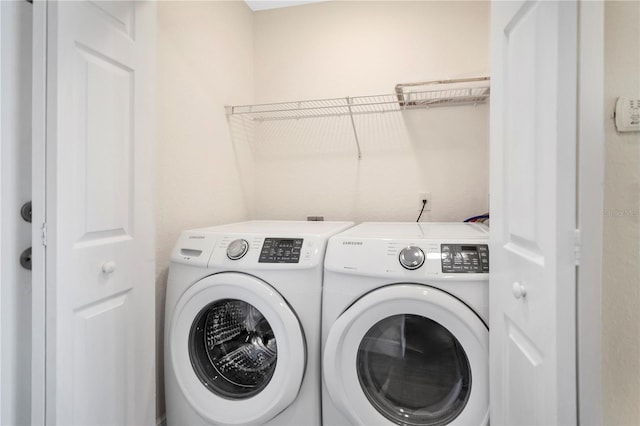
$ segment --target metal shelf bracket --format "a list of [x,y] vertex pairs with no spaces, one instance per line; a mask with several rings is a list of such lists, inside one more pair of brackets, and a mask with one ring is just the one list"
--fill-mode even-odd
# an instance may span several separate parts
[[362,160],[362,155],[359,140],[355,123],[353,115],[352,106],[352,101],[350,97],[346,97],[346,99],[348,107],[350,119],[354,134],[355,143],[357,151],[358,156],[358,160]]

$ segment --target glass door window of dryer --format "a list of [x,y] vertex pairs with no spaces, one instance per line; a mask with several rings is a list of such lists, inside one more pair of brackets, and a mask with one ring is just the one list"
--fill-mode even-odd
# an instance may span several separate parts
[[226,299],[213,302],[200,311],[192,324],[189,339],[189,354],[192,365],[200,381],[213,393],[228,399],[245,399],[257,394],[266,387],[273,375],[277,360],[277,347],[274,332],[268,322],[257,308],[246,302],[234,299]]
[[367,398],[377,411],[392,422],[401,425],[446,425],[455,419],[463,410],[470,396],[472,375],[467,355],[458,341],[446,328],[434,321],[418,315],[401,314],[388,317],[378,322],[367,332],[358,348],[357,361],[357,373],[360,384]]

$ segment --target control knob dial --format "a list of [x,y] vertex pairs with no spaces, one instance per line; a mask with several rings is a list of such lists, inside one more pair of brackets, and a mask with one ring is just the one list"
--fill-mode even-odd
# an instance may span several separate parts
[[425,260],[425,256],[423,251],[419,247],[413,246],[409,246],[401,250],[399,257],[400,264],[405,268],[410,270],[414,270],[420,268],[423,264]]
[[247,252],[249,248],[249,244],[246,240],[242,239],[236,239],[229,244],[227,248],[227,257],[232,260],[237,260],[243,257]]

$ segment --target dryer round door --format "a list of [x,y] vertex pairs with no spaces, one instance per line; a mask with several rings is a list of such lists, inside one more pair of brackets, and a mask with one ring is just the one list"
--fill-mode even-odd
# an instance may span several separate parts
[[444,425],[479,425],[488,423],[489,414],[488,349],[489,339],[487,327],[469,307],[454,297],[444,292],[427,286],[410,284],[398,284],[381,288],[363,296],[343,313],[331,328],[326,341],[323,357],[323,373],[326,387],[334,404],[353,424]]
[[249,275],[229,272],[208,276],[190,287],[178,301],[171,325],[169,343],[172,365],[179,386],[188,403],[207,421],[220,424],[251,424],[264,423],[278,414],[294,401],[300,389],[306,364],[306,348],[300,321],[282,296],[264,281]]

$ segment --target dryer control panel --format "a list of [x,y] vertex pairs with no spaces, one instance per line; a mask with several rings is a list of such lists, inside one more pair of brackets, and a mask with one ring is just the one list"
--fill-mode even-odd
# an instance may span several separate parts
[[489,252],[488,245],[484,244],[441,244],[441,267],[443,273],[489,273]]

